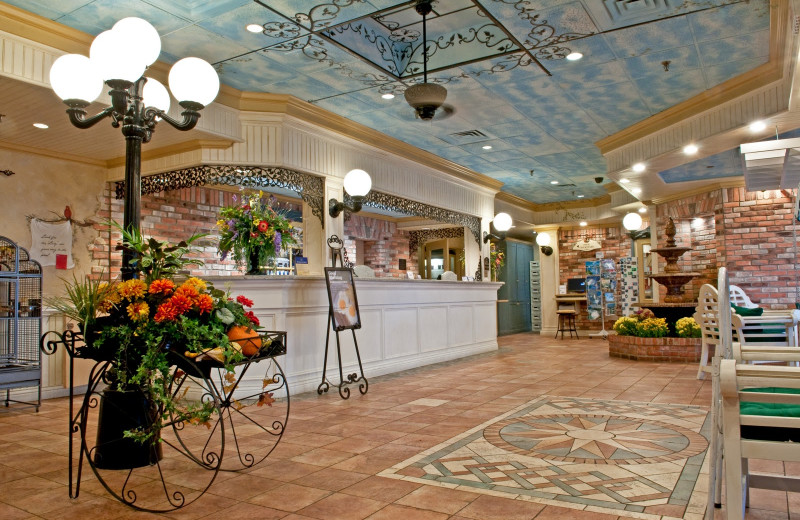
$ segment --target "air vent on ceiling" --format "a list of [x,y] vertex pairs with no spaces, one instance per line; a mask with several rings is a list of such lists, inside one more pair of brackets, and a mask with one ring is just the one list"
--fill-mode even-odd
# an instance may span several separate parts
[[461,138],[480,137],[484,138],[489,137],[479,130],[475,129],[474,130],[470,130],[449,134],[457,138]]
[[551,186],[554,188],[559,188],[576,187],[576,185],[571,183],[567,183],[569,184],[561,184]]

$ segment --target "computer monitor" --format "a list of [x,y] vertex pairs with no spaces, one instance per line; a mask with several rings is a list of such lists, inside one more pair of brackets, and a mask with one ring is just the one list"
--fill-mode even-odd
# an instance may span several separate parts
[[572,278],[567,280],[567,293],[585,293],[585,278]]

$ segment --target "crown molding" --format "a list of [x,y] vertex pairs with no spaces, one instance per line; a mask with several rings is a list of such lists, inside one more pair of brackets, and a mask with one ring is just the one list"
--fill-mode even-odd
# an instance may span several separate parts
[[[142,161],[151,160],[183,153],[206,149],[227,149],[233,145],[235,141],[222,139],[216,140],[195,139],[170,145],[164,147],[146,150],[142,151],[141,157]],[[105,166],[109,168],[117,168],[125,165],[125,157],[121,156],[104,162]]]
[[727,181],[723,181],[714,183],[707,183],[700,187],[662,198],[654,198],[649,202],[656,205],[663,204],[684,198],[707,193],[728,188],[732,188],[745,187],[745,182],[743,178],[741,179],[735,179]]
[[498,192],[495,196],[495,200],[507,203],[522,209],[535,212],[550,211],[565,209],[586,208],[595,207],[611,203],[611,198],[609,194],[589,199],[546,203],[534,203],[521,198],[507,192]]
[[107,165],[107,161],[98,159],[92,159],[84,156],[54,151],[18,144],[0,141],[0,148],[35,155],[91,165],[105,168]]
[[782,79],[784,75],[785,41],[788,35],[789,21],[789,0],[778,0],[771,3],[770,26],[770,42],[769,61],[753,70],[730,79],[687,100],[636,123],[616,133],[595,142],[600,151],[604,155],[675,124],[680,123],[701,113],[717,107],[738,97],[766,86]]
[[0,2],[0,17],[3,21],[3,31],[62,50],[68,53],[76,53],[87,54],[94,36],[58,23],[30,12],[8,4]]

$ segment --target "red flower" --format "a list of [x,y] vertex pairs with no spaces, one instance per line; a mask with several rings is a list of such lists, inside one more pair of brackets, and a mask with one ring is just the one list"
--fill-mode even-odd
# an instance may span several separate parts
[[267,231],[269,225],[267,221],[262,220],[258,223],[257,227],[259,231],[263,233]]
[[248,204],[244,204],[242,207],[242,209],[246,211],[251,209],[250,205]]
[[251,232],[250,234],[251,238],[255,238],[259,235],[255,232]]
[[253,301],[247,298],[242,295],[240,295],[235,298],[237,302],[245,307],[252,307],[254,303]]
[[260,321],[256,315],[251,311],[246,311],[245,315],[251,323],[252,323],[256,326],[260,326]]

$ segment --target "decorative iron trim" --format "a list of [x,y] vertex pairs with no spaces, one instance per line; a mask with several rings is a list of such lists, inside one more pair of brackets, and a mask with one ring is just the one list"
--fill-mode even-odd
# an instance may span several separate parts
[[[366,197],[362,205],[401,213],[412,216],[418,216],[441,222],[467,227],[471,230],[476,242],[480,245],[480,229],[481,221],[479,217],[453,211],[373,190]],[[344,199],[348,205],[352,206],[352,200],[346,193]]]
[[409,231],[409,255],[413,255],[418,249],[422,245],[431,240],[437,239],[454,238],[463,238],[463,228],[454,227],[452,228],[446,228],[422,230],[415,230]]
[[[310,206],[313,214],[318,218],[324,227],[324,178],[286,168],[232,165],[202,165],[200,166],[164,172],[142,178],[141,194],[145,195],[197,186],[214,185],[240,186],[253,188],[270,187],[278,187],[296,191],[304,202]],[[125,181],[120,181],[115,184],[115,199],[124,199]]]
[[15,172],[10,170],[0,170],[0,174],[1,173],[6,176],[10,176],[15,174]]

